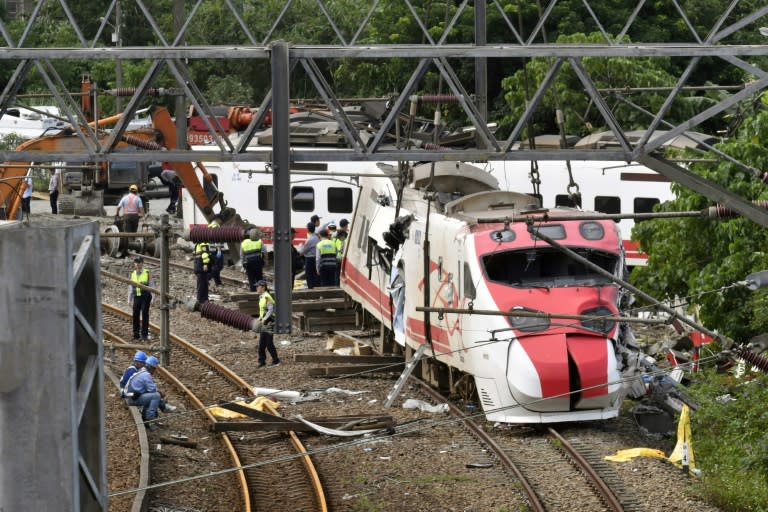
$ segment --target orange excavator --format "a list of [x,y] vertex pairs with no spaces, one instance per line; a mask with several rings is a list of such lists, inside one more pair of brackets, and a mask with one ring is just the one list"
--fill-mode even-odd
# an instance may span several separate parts
[[[61,169],[61,192],[59,198],[59,211],[64,214],[75,213],[86,215],[102,215],[105,197],[116,200],[134,183],[142,186],[148,182],[150,174],[149,164],[136,162],[91,163],[55,165]],[[201,163],[175,162],[170,164],[190,196],[209,221],[218,215],[225,224],[244,224],[232,208],[226,206],[223,196],[216,188],[212,177]],[[167,109],[158,105],[150,109],[153,127],[126,131],[115,147],[116,152],[165,149],[172,150],[177,148],[176,126]],[[0,218],[13,219],[17,216],[26,182],[23,178],[32,164],[25,162],[5,162],[0,165]],[[42,136],[25,142],[17,147],[15,151],[36,152],[73,153],[84,152],[83,139],[70,127],[55,134]],[[88,124],[97,128],[116,122],[119,115]],[[109,135],[105,132],[99,132],[99,142],[106,143]]]

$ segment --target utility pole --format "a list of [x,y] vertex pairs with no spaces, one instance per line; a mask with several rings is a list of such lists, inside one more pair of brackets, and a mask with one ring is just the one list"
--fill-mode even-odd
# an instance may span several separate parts
[[[121,4],[119,0],[117,0],[115,14],[116,18],[113,36],[113,43],[115,43],[117,48],[122,48],[122,19]],[[118,57],[116,60],[116,80],[115,85],[118,90],[122,88],[123,83],[122,60]],[[115,113],[122,113],[122,100],[119,94],[115,96]]]
[[[187,149],[187,130],[185,104],[185,97],[181,95],[176,96],[175,116],[177,139],[177,147],[180,149]],[[185,19],[185,0],[174,0],[173,7],[173,15],[174,33],[178,36],[182,29]],[[184,46],[184,38],[183,37],[178,40],[178,46]]]
[[[477,57],[475,61],[475,104],[479,114],[481,122],[487,123],[487,59],[483,57]],[[479,47],[487,45],[487,39],[486,0],[475,0],[475,17],[474,21],[475,27],[475,45]],[[485,144],[482,138],[479,134],[476,136],[477,148],[484,148]]]

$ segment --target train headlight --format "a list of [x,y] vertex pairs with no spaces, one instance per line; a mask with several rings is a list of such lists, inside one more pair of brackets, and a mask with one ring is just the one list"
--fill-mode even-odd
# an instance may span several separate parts
[[[543,331],[549,328],[550,324],[550,320],[542,312],[522,307],[514,307],[510,312],[509,316],[507,316],[508,321],[513,328],[525,332],[534,332]],[[524,313],[524,316],[517,314],[514,313]]]
[[585,320],[581,320],[581,325],[585,328],[594,331],[604,333],[609,333],[615,326],[615,320],[608,320],[604,317],[609,317],[613,316],[613,312],[605,306],[600,306],[595,308],[589,309],[581,312],[580,315],[589,316],[594,316],[596,319]]

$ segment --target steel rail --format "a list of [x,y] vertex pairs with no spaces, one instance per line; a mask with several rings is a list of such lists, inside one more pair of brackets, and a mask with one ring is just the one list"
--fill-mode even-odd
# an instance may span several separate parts
[[568,441],[552,428],[548,426],[548,431],[551,436],[559,442],[561,446],[589,480],[600,495],[602,499],[611,510],[615,512],[624,512],[624,507],[610,488],[589,463]]
[[503,467],[512,472],[519,481],[521,486],[529,501],[532,512],[546,512],[546,508],[540,499],[533,487],[517,466],[498,443],[475,422],[468,418],[465,418],[465,414],[453,404],[449,401],[445,401],[445,397],[422,380],[412,376],[408,378],[413,382],[419,385],[421,390],[430,396],[435,401],[441,403],[447,403],[450,411],[453,416],[458,418],[462,418],[465,425],[480,442],[486,445],[500,461]]
[[[160,373],[167,379],[173,383],[176,388],[186,395],[189,400],[195,404],[196,408],[204,414],[213,425],[218,421],[205,404],[203,404],[195,394],[172,374],[169,370],[159,367]],[[236,473],[241,489],[241,494],[244,501],[244,511],[249,512],[252,510],[250,499],[250,494],[244,470],[240,468]],[[231,459],[234,466],[239,468],[242,466],[240,458],[234,446],[228,436],[222,434],[221,438]],[[114,315],[128,319],[132,317],[130,313],[106,303],[102,303],[102,308]],[[113,333],[109,332],[108,336],[114,340],[121,340],[121,338]],[[191,346],[185,341],[178,338],[177,342]],[[231,373],[232,372],[221,365],[218,365],[223,369]],[[196,355],[203,354],[199,351],[196,351]]]
[[[183,348],[213,367],[228,380],[240,388],[244,393],[253,396],[253,387],[233,371],[214,358],[178,336],[169,333],[169,341]],[[290,431],[289,435],[291,443],[296,451],[300,456],[308,476],[317,500],[319,512],[328,512],[328,507],[324,489],[318,473],[305,447],[294,431]],[[103,307],[112,313],[127,318],[131,318],[131,314],[113,306],[102,303]],[[239,469],[238,474],[245,494],[249,494],[243,469]],[[150,331],[156,334],[160,332],[160,327],[150,322],[149,326]],[[265,408],[271,415],[280,416],[275,409],[267,405]],[[199,407],[207,411],[206,406],[200,402]],[[229,446],[232,446],[228,436],[224,436]],[[237,468],[242,467],[238,456],[237,461]],[[248,497],[246,503],[250,504],[250,497]]]

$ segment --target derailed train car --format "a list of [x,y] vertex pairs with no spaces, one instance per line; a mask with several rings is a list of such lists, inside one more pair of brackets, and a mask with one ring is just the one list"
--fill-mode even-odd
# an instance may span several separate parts
[[[421,375],[446,391],[474,394],[489,421],[527,423],[597,420],[615,417],[632,381],[637,382],[642,355],[634,345],[631,329],[617,319],[631,297],[603,273],[543,241],[542,234],[615,276],[624,279],[626,271],[621,236],[615,221],[585,219],[586,212],[564,208],[542,210],[529,195],[499,190],[497,181],[485,171],[463,163],[441,162],[414,166],[405,174],[408,183],[400,188],[396,179],[361,176],[359,198],[342,269],[341,285],[349,295],[386,326],[407,357],[412,357],[421,345],[429,345],[421,366]],[[479,314],[455,312],[469,308]],[[555,215],[568,220],[547,221]]]

